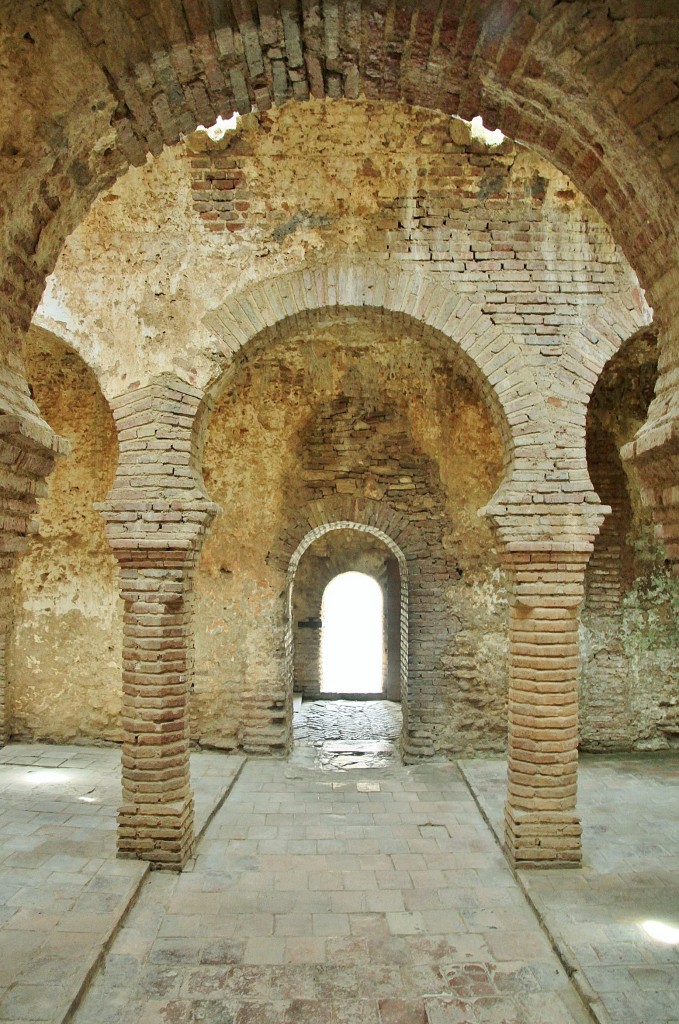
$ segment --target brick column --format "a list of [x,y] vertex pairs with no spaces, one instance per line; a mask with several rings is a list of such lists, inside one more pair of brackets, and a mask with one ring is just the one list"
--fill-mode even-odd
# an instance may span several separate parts
[[505,840],[507,852],[517,866],[576,866],[581,860],[581,825],[576,810],[577,775],[579,651],[578,630],[588,552],[515,550],[505,553],[505,564],[514,572],[510,614],[508,756],[508,785],[505,812]]
[[7,697],[7,648],[13,621],[13,571],[17,559],[27,546],[29,534],[36,528],[32,518],[36,512],[38,499],[47,493],[45,478],[52,470],[58,456],[67,454],[70,449],[68,442],[54,434],[44,421],[39,420],[37,413],[0,414],[0,746],[6,742],[11,734],[11,725]]
[[509,632],[508,781],[505,811],[505,848],[515,866],[578,866],[581,860],[581,826],[576,807],[578,739],[579,618],[584,596],[584,575],[600,527],[610,508],[601,504],[591,485],[586,469],[583,411],[579,431],[563,452],[554,440],[552,465],[525,449],[515,454],[515,476],[508,478],[485,510],[495,527],[500,556],[511,577]]
[[202,393],[174,377],[164,376],[146,387],[119,397],[112,404],[119,435],[120,457],[116,481],[106,501],[99,506],[107,525],[107,535],[120,564],[121,596],[124,600],[122,802],[119,814],[118,853],[150,861],[158,865],[180,870],[193,851],[193,803],[189,773],[189,739],[187,705],[193,670],[192,593],[194,571],[205,534],[218,508],[206,499],[198,465],[200,454],[199,411],[202,405]]

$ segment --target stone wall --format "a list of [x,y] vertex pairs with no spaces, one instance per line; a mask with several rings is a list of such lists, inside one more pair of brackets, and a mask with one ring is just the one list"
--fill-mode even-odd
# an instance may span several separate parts
[[120,742],[122,609],[118,597],[117,564],[104,533],[104,524],[92,504],[104,498],[112,483],[117,461],[117,446],[112,415],[94,376],[79,356],[58,339],[36,328],[31,328],[24,349],[28,378],[36,401],[49,414],[51,426],[72,444],[72,454],[60,460],[51,480],[48,496],[40,501],[39,530],[18,565],[15,576],[14,623],[10,663],[11,732],[16,739],[48,739],[59,743],[82,737]]
[[[196,578],[196,670],[190,708],[192,737],[211,746],[285,750],[289,736],[284,567],[269,555],[280,537],[300,543],[301,507],[337,495],[380,503],[436,527],[448,582],[438,610],[448,638],[437,656],[436,750],[497,749],[503,741],[506,593],[490,530],[476,514],[504,486],[491,511],[504,522],[503,543],[517,531],[529,545],[558,533],[564,517],[584,518],[597,512],[584,461],[584,409],[600,369],[624,339],[651,316],[633,274],[605,225],[570,180],[543,159],[508,141],[490,148],[462,122],[395,104],[315,102],[244,118],[239,129],[217,145],[202,134],[129,174],[100,199],[66,246],[35,322],[58,332],[90,363],[105,395],[122,409],[169,371],[190,382],[192,410],[206,387],[220,382],[204,455],[192,450],[188,475],[204,472],[207,494],[224,509],[205,545]],[[368,424],[427,470],[419,483],[391,450],[389,471],[405,478],[399,495],[361,465],[353,475],[325,453],[322,466],[309,469],[313,430],[354,386],[356,402],[342,411],[347,422],[358,423],[361,401],[376,419]],[[147,445],[131,435],[123,440],[131,462],[120,479],[153,461]],[[380,462],[353,434],[345,439],[357,458]],[[408,507],[409,483],[418,500],[434,498],[432,506]],[[598,662],[617,672],[609,650]],[[670,719],[673,694],[662,684]]]
[[679,632],[676,627],[679,604],[679,588],[665,560],[665,553],[654,538],[650,514],[641,501],[640,482],[631,464],[624,467],[619,453],[645,419],[657,374],[657,347],[654,333],[643,332],[628,341],[606,367],[593,394],[588,415],[588,459],[593,485],[612,511],[598,535],[586,575],[586,596],[582,628],[583,662],[580,714],[583,749],[592,750],[623,749],[661,749],[679,743],[679,698],[676,685],[679,669]]

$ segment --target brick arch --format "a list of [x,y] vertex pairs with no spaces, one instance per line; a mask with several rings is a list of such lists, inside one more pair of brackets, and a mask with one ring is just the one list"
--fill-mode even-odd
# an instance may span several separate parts
[[[545,404],[536,382],[531,380],[531,395],[527,401],[522,387],[533,374],[526,366],[520,343],[500,325],[496,325],[469,296],[412,271],[358,261],[351,263],[326,264],[285,273],[255,285],[229,298],[202,320],[218,340],[220,370],[209,389],[212,401],[218,395],[231,359],[242,349],[251,345],[265,345],[290,333],[351,313],[383,319],[386,325],[401,327],[457,360],[463,373],[478,386],[502,435],[507,463],[511,462],[515,447],[522,443],[513,436],[512,425],[528,416],[539,417]],[[521,416],[515,414],[511,403],[520,395],[523,399]],[[523,370],[522,381],[512,380],[512,369]]]
[[577,386],[577,401],[581,423],[584,428],[588,405],[593,392],[606,368],[625,344],[640,332],[647,330],[653,326],[653,311],[641,291],[637,290],[636,295],[631,295],[626,306],[609,298],[607,302],[600,307],[598,315],[589,318],[584,326],[568,335],[564,350],[564,357],[557,369],[564,383]]
[[[338,519],[324,523],[310,530],[300,543],[291,557],[287,572],[286,639],[286,658],[290,659],[288,677],[292,681],[293,665],[293,643],[292,602],[296,573],[303,555],[320,539],[331,532],[349,530],[367,534],[379,540],[396,560],[399,570],[401,618],[402,623],[408,623],[409,592],[409,559],[388,533],[368,522]],[[401,699],[406,703],[408,690],[408,635],[407,628],[401,631],[401,637],[399,655]],[[383,590],[382,583],[377,581]]]
[[294,638],[292,608],[296,573],[302,556],[320,538],[333,531],[354,530],[369,534],[381,541],[397,561],[399,569],[401,604],[400,681],[403,718],[401,751],[405,761],[413,760],[432,752],[430,736],[414,735],[414,725],[420,714],[420,695],[414,682],[416,674],[428,671],[429,647],[417,633],[414,624],[416,614],[420,623],[427,608],[430,585],[426,578],[427,546],[418,528],[398,512],[373,499],[338,498],[315,503],[290,525],[271,553],[270,560],[286,571],[285,648],[286,677],[290,696],[292,692],[294,672]]
[[382,540],[365,531],[354,530],[350,531],[339,530],[325,534],[323,538],[313,542],[301,558],[296,574],[292,612],[294,623],[294,669],[293,690],[312,700],[326,689],[322,672],[323,606],[326,589],[335,578],[347,573],[357,573],[369,577],[379,588],[382,600],[382,645],[384,654],[380,684],[373,692],[400,703],[401,695],[401,672],[400,659],[401,637],[401,575],[397,558]]
[[424,547],[424,539],[419,528],[399,512],[381,502],[370,498],[346,496],[337,496],[320,502],[315,502],[300,513],[287,527],[272,547],[267,561],[289,575],[295,572],[302,556],[312,543],[331,529],[351,528],[372,534],[380,539],[398,560],[406,575],[416,574],[416,562]]
[[[84,0],[70,13],[58,5],[15,5],[3,23],[0,40],[12,55],[0,77],[3,117],[11,132],[11,144],[0,175],[0,191],[5,207],[5,244],[0,282],[4,299],[0,313],[0,374],[4,409],[28,419],[43,432],[47,447],[54,442],[26,388],[17,341],[29,321],[66,237],[81,221],[93,199],[125,171],[220,114],[313,98],[401,102],[468,118],[480,112],[489,127],[500,125],[509,137],[525,143],[566,173],[603,217],[649,293],[663,337],[662,375],[642,440],[644,451],[663,450],[664,420],[676,420],[679,408],[676,373],[679,362],[679,336],[671,321],[677,317],[676,254],[679,249],[677,87],[667,49],[676,40],[679,11],[662,4],[638,4],[512,0],[455,0],[439,6],[420,0],[404,8],[363,3],[339,17],[335,5],[298,6],[260,17],[259,9],[168,0],[143,17],[125,0],[103,5]],[[638,40],[643,38],[644,60],[639,60]]]
[[[32,86],[29,98],[9,80],[4,91],[20,154],[36,153],[34,174],[28,174],[25,158],[18,166],[23,188],[16,190],[9,215],[31,209],[29,223],[19,217],[10,234],[20,254],[29,292],[42,287],[37,279],[51,270],[61,245],[95,195],[125,170],[220,114],[315,97],[382,100],[414,104],[469,118],[480,112],[488,124],[531,146],[568,174],[602,214],[648,286],[660,274],[676,248],[676,90],[666,46],[677,37],[678,11],[616,2],[611,17],[605,4],[518,0],[456,0],[438,7],[422,0],[395,11],[382,4],[357,4],[341,19],[335,5],[288,8],[262,15],[246,5],[207,5],[170,0],[141,19],[135,6],[119,0],[103,7],[86,0],[69,13],[62,9],[12,11],[3,27],[15,75]],[[643,66],[635,42],[643,37]]]
[[43,332],[54,337],[69,350],[75,353],[93,375],[101,392],[110,407],[111,401],[118,394],[111,394],[111,388],[106,388],[106,382],[102,380],[102,371],[101,364],[97,359],[97,350],[83,343],[83,337],[69,322],[51,317],[41,306],[33,316],[29,330]]

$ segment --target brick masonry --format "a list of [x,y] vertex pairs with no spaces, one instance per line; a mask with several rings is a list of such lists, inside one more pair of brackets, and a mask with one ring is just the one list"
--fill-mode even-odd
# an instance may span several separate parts
[[468,644],[474,633],[473,617],[464,613],[461,552],[443,541],[451,526],[447,519],[446,500],[437,465],[414,447],[404,414],[366,381],[366,376],[349,375],[343,380],[340,397],[319,405],[298,443],[298,473],[294,489],[283,496],[293,523],[309,508],[326,510],[343,497],[369,510],[357,522],[388,521],[394,516],[399,523],[398,539],[385,527],[383,532],[398,545],[407,566],[407,577],[402,580],[408,602],[400,607],[408,642],[402,654],[408,665],[400,690],[404,709],[403,754],[409,760],[435,754],[487,749],[503,743],[505,712],[504,695],[469,679]]
[[[16,336],[28,321],[62,242],[94,197],[131,162],[136,164],[218,114],[316,97],[370,98],[419,104],[470,117],[478,111],[564,168],[602,213],[637,268],[659,318],[663,350],[659,399],[650,416],[655,425],[644,437],[644,452],[664,445],[663,420],[676,418],[676,289],[670,269],[676,252],[677,86],[672,77],[676,11],[665,4],[614,4],[611,17],[599,4],[514,3],[481,14],[472,0],[460,0],[439,13],[418,3],[406,12],[381,6],[340,13],[336,5],[254,13],[243,6],[228,20],[221,8],[210,13],[199,4],[168,0],[158,11],[112,4],[103,13],[86,1],[73,9],[17,10],[7,24],[17,81],[33,81],[35,95],[43,96],[42,116],[50,142],[42,153],[27,102],[13,80],[7,82],[7,116],[17,139],[8,148],[2,188],[9,201],[10,225],[3,286],[8,368],[18,371]],[[650,486],[647,493],[666,510],[675,507]]]
[[[507,841],[518,860],[578,860],[573,779],[573,645],[585,566],[604,513],[588,478],[583,442],[587,399],[607,359],[649,316],[607,231],[589,231],[585,263],[572,255],[581,245],[566,231],[563,258],[552,252],[543,173],[520,176],[513,151],[490,155],[452,132],[447,150],[434,148],[425,190],[413,182],[380,205],[371,228],[370,258],[349,259],[331,248],[319,258],[326,212],[300,210],[270,236],[278,246],[300,226],[311,232],[316,255],[294,271],[274,245],[262,270],[226,290],[227,302],[212,302],[202,324],[213,334],[215,381],[240,348],[315,321],[330,309],[367,310],[407,323],[430,344],[453,348],[470,379],[486,395],[504,439],[507,475],[487,508],[507,570],[513,575],[510,716],[511,773]],[[341,42],[333,19],[321,30],[312,17],[211,26],[196,8],[184,7],[189,37],[206,43],[194,52],[183,42],[153,48],[156,31],[177,41],[172,13],[162,26],[153,18],[129,36],[139,44],[131,73],[115,87],[118,144],[136,162],[208,117],[218,96],[246,109],[253,98],[262,111],[273,99],[313,94],[418,99],[438,94],[440,109],[499,116],[508,133],[532,142],[565,168],[604,214],[657,301],[662,348],[661,379],[648,428],[625,454],[644,478],[646,496],[656,509],[660,534],[673,558],[676,504],[672,474],[676,472],[671,288],[663,269],[673,258],[674,205],[656,168],[643,158],[630,162],[622,142],[612,142],[606,157],[596,135],[599,124],[581,97],[603,95],[615,111],[638,86],[611,41],[613,31],[585,4],[552,18],[550,4],[531,12],[518,3],[502,36],[488,32],[466,4],[438,20],[418,8],[407,17],[369,19]],[[178,570],[156,602],[168,607],[175,592],[183,616],[196,553],[211,513],[200,487],[195,438],[186,435],[190,400],[163,397],[144,374],[118,402],[134,406],[122,443],[118,483],[105,510],[114,549],[130,577],[123,586],[132,616],[143,613],[141,595],[152,589],[147,570]],[[16,295],[37,295],[44,269],[51,267],[60,239],[99,187],[117,173],[116,155],[105,167],[104,145],[92,148],[96,166],[72,166],[68,201],[50,229],[59,205],[48,183],[28,227],[11,235],[23,257],[8,264],[7,307],[12,328],[27,321]],[[563,120],[577,126],[562,134],[536,103],[529,107],[515,73],[521,67],[530,82],[542,76],[550,53],[590,81],[600,76],[560,47],[576,17],[594,32],[608,59],[592,62],[616,81],[566,98]],[[181,863],[190,847],[190,811],[181,759],[175,781],[147,778],[154,803],[173,805],[170,838],[150,834],[146,802],[128,799],[131,850]],[[127,66],[116,39],[126,39],[125,21],[101,22],[86,5],[73,14],[92,75],[100,59],[114,69]],[[444,39],[442,52],[458,54],[469,71],[462,88],[440,100],[449,67],[429,60]],[[209,189],[195,189],[209,208],[192,211],[208,236],[220,216],[214,181],[237,181],[213,177]],[[553,607],[561,641],[540,654],[520,633],[542,638]],[[185,443],[182,456],[151,454],[149,439],[166,442],[169,425]],[[630,131],[656,116],[664,104],[644,106],[640,90],[626,125]],[[497,95],[472,71],[473,52],[498,69]],[[401,33],[414,41],[403,62],[390,63],[382,47]],[[142,718],[129,717],[128,755],[139,745]],[[131,665],[150,663],[130,634]],[[126,794],[145,793],[130,763]],[[177,729],[185,745],[185,697],[182,693]],[[655,93],[672,103],[671,81],[663,79]],[[180,675],[190,675],[188,656],[175,658]],[[559,698],[543,715],[541,699],[550,692]],[[563,743],[564,761],[552,758],[552,742]],[[521,183],[524,217],[513,215]],[[447,180],[441,197],[434,195],[436,175]],[[262,222],[248,215],[237,235]],[[100,101],[110,128],[111,99]],[[194,78],[196,53],[206,67]],[[70,101],[74,87],[54,92]],[[202,387],[188,393],[199,406]],[[540,50],[529,51],[532,38],[540,38]],[[270,133],[274,114],[260,122]],[[476,227],[468,210],[482,214]],[[99,81],[87,101],[102,93]],[[659,469],[657,451],[668,456]]]
[[241,159],[231,155],[225,145],[215,142],[200,133],[195,133],[188,142],[187,151],[190,168],[193,209],[210,232],[239,231],[244,227],[250,203]]
[[119,811],[118,852],[180,869],[193,851],[193,801],[189,778],[188,696],[193,672],[192,597],[194,571],[203,538],[218,507],[206,499],[195,463],[198,438],[197,414],[202,396],[178,379],[167,378],[127,395],[113,405],[121,454],[115,483],[106,501],[100,504],[111,546],[120,564],[120,595],[124,602],[122,745],[123,802]]

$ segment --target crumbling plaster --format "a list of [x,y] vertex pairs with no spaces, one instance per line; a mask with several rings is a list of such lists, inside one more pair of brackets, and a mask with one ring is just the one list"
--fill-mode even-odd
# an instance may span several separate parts
[[[405,401],[412,439],[434,460],[448,499],[447,538],[468,563],[459,599],[474,621],[468,657],[496,697],[491,745],[502,746],[505,590],[488,525],[475,515],[497,488],[508,456],[480,399],[476,380],[464,383],[460,396],[439,385],[445,361],[427,354],[422,341],[385,324],[378,338],[361,313],[327,311],[321,325],[274,327],[266,350],[234,355],[219,332],[220,314],[253,286],[280,279],[301,267],[374,265],[442,286],[476,304],[489,328],[505,331],[522,365],[524,401],[535,395],[543,403],[551,437],[574,446],[584,434],[585,402],[602,366],[627,334],[652,317],[635,277],[600,218],[568,179],[543,159],[509,142],[493,150],[469,139],[463,122],[400,105],[353,102],[330,104],[315,102],[244,117],[238,131],[218,145],[199,135],[132,170],[95,202],[89,215],[68,240],[34,322],[64,339],[88,364],[110,400],[171,371],[201,389],[219,383],[202,465],[208,494],[223,507],[205,547],[196,588],[196,676],[191,708],[192,737],[226,748],[244,742],[250,706],[265,734],[269,726],[261,710],[269,698],[283,699],[281,578],[266,558],[272,540],[286,526],[286,483],[297,468],[296,444],[320,399],[336,395],[357,348],[371,351],[361,370],[393,403]],[[238,175],[239,221],[220,219],[226,205],[204,176],[217,172]],[[117,682],[111,670],[103,735],[114,739]],[[32,627],[31,597],[16,634],[18,650]],[[45,710],[33,700],[34,731]],[[247,316],[247,302],[238,300],[239,316]],[[194,180],[202,161],[203,183]]]
[[59,460],[51,477],[48,495],[41,504],[37,530],[14,575],[14,623],[9,663],[11,729],[16,737],[64,742],[77,738],[120,740],[120,675],[122,608],[118,596],[117,564],[104,534],[103,523],[92,504],[105,496],[113,481],[117,459],[117,444],[113,417],[92,373],[75,352],[40,328],[31,327],[23,350],[34,399],[49,412],[51,426],[71,443],[73,456]]
[[[95,201],[89,214],[66,243],[34,321],[66,339],[94,370],[103,392],[109,399],[164,372],[175,372],[202,389],[220,376],[229,355],[219,351],[204,316],[247,287],[301,266],[376,261],[424,274],[488,304],[493,322],[510,324],[512,332],[546,347],[555,336],[563,343],[585,322],[601,316],[618,345],[629,321],[651,318],[634,275],[598,215],[567,178],[541,158],[508,142],[492,150],[479,142],[459,144],[459,123],[439,114],[395,104],[309,102],[242,118],[238,130],[219,143],[195,136],[129,172]],[[215,233],[194,207],[191,160],[193,151],[236,159],[243,171],[249,208],[242,229]],[[463,217],[444,229],[415,223],[417,197],[429,195],[458,208]],[[564,389],[553,362],[537,345],[523,350],[525,365],[535,368],[541,388]],[[540,250],[541,265],[526,269],[510,238],[491,239],[493,219],[501,231],[507,214],[526,249]],[[539,296],[533,303],[521,302],[522,292]],[[542,314],[555,322],[537,323]]]

